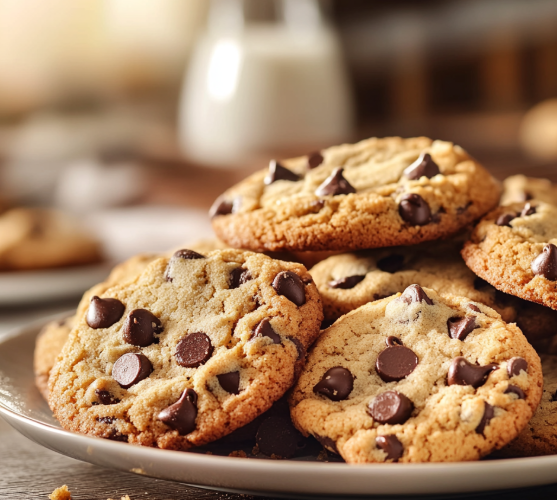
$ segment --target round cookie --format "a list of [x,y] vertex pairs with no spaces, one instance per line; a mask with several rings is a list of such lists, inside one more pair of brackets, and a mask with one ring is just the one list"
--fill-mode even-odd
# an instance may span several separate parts
[[35,382],[44,399],[48,399],[48,377],[74,325],[75,318],[87,310],[91,297],[95,295],[101,295],[109,288],[117,284],[131,280],[140,274],[148,264],[158,257],[153,254],[141,254],[133,257],[115,267],[105,281],[94,286],[85,293],[78,306],[76,316],[71,316],[61,321],[52,321],[44,327],[37,337],[34,354],[34,364]]
[[556,431],[557,423],[557,356],[545,355],[541,354],[541,359],[544,383],[542,399],[534,415],[528,424],[515,440],[498,452],[496,456],[509,457],[517,457],[550,455],[557,454],[557,435]]
[[269,408],[292,384],[304,360],[305,350],[319,334],[322,311],[319,295],[311,277],[302,265],[274,260],[263,255],[234,250],[214,251],[204,256],[190,250],[180,250],[171,257],[154,260],[136,280],[107,289],[100,297],[92,297],[87,313],[79,315],[74,328],[49,378],[49,404],[63,427],[78,432],[150,446],[173,449],[186,449],[215,440],[246,424]]
[[516,321],[516,309],[511,301],[499,301],[495,289],[477,278],[465,265],[457,249],[457,245],[442,244],[435,247],[428,245],[369,250],[333,256],[319,263],[310,270],[322,298],[325,320],[333,322],[343,315],[371,301],[378,300],[403,291],[410,285],[415,283],[436,290],[441,293],[467,297],[472,300],[482,303],[496,310],[506,322]]
[[271,163],[269,170],[256,173],[227,191],[215,203],[211,211],[213,228],[220,239],[233,247],[262,251],[320,251],[351,250],[399,245],[410,245],[447,236],[455,233],[497,205],[500,193],[499,183],[460,147],[448,142],[434,141],[425,137],[409,139],[393,137],[381,139],[373,138],[356,143],[332,147],[308,156]]
[[503,182],[503,192],[501,198],[501,205],[508,205],[512,203],[521,203],[534,199],[552,204],[557,204],[557,186],[547,179],[527,177],[523,175],[514,175],[506,178]]
[[57,210],[30,208],[16,208],[7,211],[0,215],[0,270],[22,270],[47,268],[94,263],[102,259],[101,247],[99,241],[82,228],[77,220],[66,214]]
[[349,463],[383,462],[387,461],[414,462],[475,460],[503,446],[516,437],[531,417],[540,399],[542,391],[542,376],[539,358],[517,327],[504,323],[496,312],[484,305],[461,297],[441,296],[433,290],[413,285],[400,294],[362,306],[341,318],[321,335],[309,354],[307,363],[290,397],[291,413],[295,425],[305,435],[312,434],[329,449],[337,452]]
[[530,202],[513,204],[495,209],[482,219],[473,231],[470,240],[463,246],[462,255],[468,267],[478,275],[499,290],[512,295],[553,308],[557,309],[557,246],[557,206],[534,200]]

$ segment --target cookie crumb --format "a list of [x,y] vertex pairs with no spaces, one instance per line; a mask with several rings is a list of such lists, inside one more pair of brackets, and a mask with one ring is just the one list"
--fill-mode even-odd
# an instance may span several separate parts
[[64,485],[58,488],[57,488],[49,495],[49,499],[52,500],[71,500],[71,493],[68,488],[67,485]]
[[252,455],[254,455],[254,456],[259,454],[260,452],[259,447],[257,444],[253,447],[252,451]]
[[232,451],[228,456],[230,457],[247,458],[247,454],[242,450],[234,450],[236,451]]

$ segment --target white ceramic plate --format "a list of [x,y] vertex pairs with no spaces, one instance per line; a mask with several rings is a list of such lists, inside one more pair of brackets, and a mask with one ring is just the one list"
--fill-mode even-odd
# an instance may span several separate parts
[[542,485],[557,482],[557,456],[456,463],[353,465],[316,462],[314,457],[305,457],[301,460],[283,461],[223,457],[141,447],[72,433],[61,429],[34,386],[32,359],[35,338],[44,321],[18,331],[0,341],[0,415],[21,433],[37,443],[62,454],[97,465],[219,490],[279,495],[317,495],[321,497],[332,495],[381,495],[461,493]]
[[0,306],[7,306],[29,304],[77,297],[90,287],[104,280],[114,265],[114,262],[90,265],[42,270],[26,271],[0,272]]

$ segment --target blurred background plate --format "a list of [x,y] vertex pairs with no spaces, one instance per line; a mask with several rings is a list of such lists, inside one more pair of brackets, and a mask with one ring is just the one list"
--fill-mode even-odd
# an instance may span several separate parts
[[0,306],[24,305],[41,302],[50,302],[79,297],[86,290],[95,284],[104,280],[114,265],[114,261],[105,263],[75,267],[28,271],[0,272]]
[[220,490],[264,494],[272,492],[274,496],[315,495],[365,495],[459,493],[523,487],[547,484],[557,481],[557,456],[458,463],[350,465],[339,463],[323,463],[310,456],[295,461],[234,458],[181,452],[137,446],[71,433],[61,429],[35,387],[32,362],[35,339],[46,319],[8,335],[0,344],[0,413],[5,420],[25,436],[39,444],[59,453],[87,462],[114,469]]

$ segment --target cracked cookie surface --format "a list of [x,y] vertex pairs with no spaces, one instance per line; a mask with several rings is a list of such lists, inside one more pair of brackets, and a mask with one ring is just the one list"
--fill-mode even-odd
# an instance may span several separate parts
[[306,435],[311,434],[350,463],[384,462],[389,461],[412,462],[476,460],[513,440],[527,423],[539,402],[542,390],[542,375],[539,357],[516,326],[504,323],[496,312],[484,305],[466,298],[440,295],[433,290],[413,285],[400,294],[365,305],[347,314],[322,333],[309,354],[307,363],[290,397],[291,412],[294,424]]
[[524,203],[516,203],[498,208],[486,215],[475,228],[469,241],[465,243],[462,253],[465,262],[472,271],[498,289],[504,292],[557,310],[557,243],[557,206],[535,200]]
[[215,440],[246,424],[269,408],[292,384],[305,356],[305,351],[319,334],[322,311],[319,294],[304,266],[274,260],[263,255],[233,250],[214,251],[204,256],[190,250],[180,250],[170,258],[155,259],[135,280],[106,289],[100,297],[92,297],[88,310],[78,315],[75,326],[49,379],[49,404],[64,428],[101,437],[161,448],[186,449]]
[[215,203],[212,210],[214,230],[219,238],[233,247],[255,250],[291,251],[350,250],[400,245],[410,245],[451,235],[481,216],[495,206],[499,199],[500,187],[490,174],[461,148],[450,143],[423,138],[403,139],[394,137],[382,139],[372,138],[358,143],[331,147],[313,155],[271,163],[269,171],[258,172],[225,192]]

